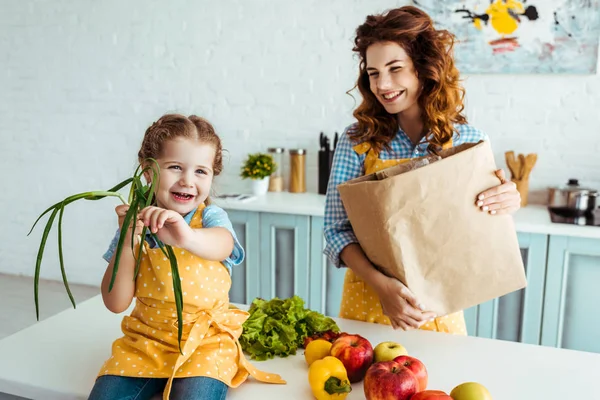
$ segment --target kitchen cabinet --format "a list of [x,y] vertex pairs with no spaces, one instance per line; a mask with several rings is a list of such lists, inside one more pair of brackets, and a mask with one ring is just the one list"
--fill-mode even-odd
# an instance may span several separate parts
[[232,223],[239,241],[245,252],[245,259],[241,264],[232,268],[232,284],[230,292],[230,301],[243,304],[250,304],[254,298],[260,296],[260,277],[258,272],[260,264],[259,213],[235,210],[227,210],[228,215]]
[[[465,310],[467,329],[470,336],[580,350],[600,353],[600,321],[594,318],[600,293],[600,228],[586,227],[551,223],[546,209],[540,207],[523,209],[515,218],[519,242],[527,276],[527,287],[520,290]],[[271,298],[275,296],[286,297],[296,294],[303,298],[307,307],[330,316],[338,316],[346,268],[335,268],[322,253],[325,246],[322,214],[312,210],[322,210],[321,200],[310,197],[295,204],[282,195],[282,199],[270,204],[268,199],[248,210],[223,206],[227,211],[246,253],[245,262],[233,269],[231,301],[241,303],[249,303],[256,297]]]
[[324,236],[324,221],[322,217],[311,217],[311,247],[310,252],[311,256],[310,269],[310,296],[309,303],[312,309],[314,309],[329,316],[337,317],[339,314],[344,279],[347,268],[338,268],[331,263],[323,253],[326,244]]
[[477,308],[476,329],[468,333],[476,336],[534,344],[539,344],[541,327],[547,254],[548,242],[548,236],[543,234],[518,233],[518,239],[525,268],[527,283],[527,287],[481,304]]
[[541,345],[600,353],[600,321],[598,317],[598,302],[600,290],[600,239],[562,236],[550,236],[547,270],[547,281],[545,290]]
[[240,244],[244,247],[246,254],[245,260],[241,265],[233,267],[232,276],[232,287],[230,293],[231,302],[250,304],[254,298],[259,297],[270,300],[274,297],[286,298],[297,294],[306,301],[309,297],[309,258],[310,254],[309,243],[310,222],[308,216],[267,213],[259,213],[247,211],[227,210]]
[[292,297],[295,293],[306,301],[308,299],[309,259],[309,216],[261,213],[260,218],[260,265],[258,269],[260,278],[260,297],[270,299],[275,297],[284,298]]

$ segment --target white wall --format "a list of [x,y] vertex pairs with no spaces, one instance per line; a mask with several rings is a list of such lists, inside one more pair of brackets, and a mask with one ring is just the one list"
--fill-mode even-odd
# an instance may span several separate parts
[[[44,208],[74,193],[107,188],[132,174],[137,151],[145,128],[165,112],[197,113],[213,122],[229,151],[223,176],[215,185],[222,192],[241,187],[237,174],[245,154],[272,146],[303,147],[309,149],[309,189],[316,192],[316,156],[320,130],[332,135],[352,122],[353,100],[345,93],[356,80],[356,62],[351,51],[354,28],[369,14],[398,4],[383,0],[221,1],[155,1],[43,1],[3,0],[0,4],[0,161],[4,193],[0,198],[0,272],[32,275],[43,225],[26,237],[33,221]],[[504,151],[537,152],[540,159],[530,179],[534,191],[573,177],[600,189],[600,76],[465,76],[468,93],[468,118],[491,136],[499,165],[504,165]],[[70,204],[65,217],[65,253],[70,282],[99,284],[106,263],[100,258],[117,226],[113,211],[117,199]],[[41,276],[60,279],[54,235],[50,237]]]

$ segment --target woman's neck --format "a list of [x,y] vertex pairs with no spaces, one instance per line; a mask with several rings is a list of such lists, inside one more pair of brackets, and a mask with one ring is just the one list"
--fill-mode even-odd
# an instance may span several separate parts
[[400,127],[406,134],[414,145],[418,144],[425,135],[424,128],[424,124],[421,117],[421,112],[417,104],[414,104],[414,106],[397,114],[397,119]]

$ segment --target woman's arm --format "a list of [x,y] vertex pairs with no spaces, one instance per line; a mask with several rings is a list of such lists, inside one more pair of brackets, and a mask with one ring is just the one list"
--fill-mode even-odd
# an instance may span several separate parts
[[375,268],[367,257],[359,244],[353,231],[339,194],[337,186],[342,183],[360,176],[364,174],[363,165],[359,157],[353,149],[346,132],[344,132],[336,150],[332,166],[332,170],[326,196],[324,225],[326,242],[325,253],[333,264],[339,267],[343,264],[349,268],[378,294],[385,314],[389,317],[393,327],[404,329],[416,328],[435,316],[433,313],[424,313],[416,307],[424,309],[424,305],[418,305],[417,300],[407,287],[396,279],[388,277]]
[[337,267],[341,266],[340,254],[345,247],[353,243],[359,243],[353,231],[339,193],[337,186],[345,182],[358,177],[364,174],[363,166],[358,154],[354,151],[346,130],[341,136],[335,151],[326,195],[324,217],[324,233],[326,241],[326,246],[324,252],[330,261]]

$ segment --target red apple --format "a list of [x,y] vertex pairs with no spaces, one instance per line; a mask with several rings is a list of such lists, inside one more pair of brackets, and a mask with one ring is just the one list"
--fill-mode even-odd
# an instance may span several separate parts
[[410,398],[410,400],[453,400],[449,395],[442,391],[436,390],[426,390],[417,393]]
[[419,383],[416,377],[409,369],[394,361],[387,361],[373,364],[367,371],[364,382],[364,392],[367,400],[409,400],[418,391]]
[[394,358],[394,360],[410,370],[415,376],[419,382],[419,392],[426,390],[428,382],[428,373],[426,368],[424,364],[419,360],[413,357],[404,355]]
[[347,334],[339,337],[334,341],[330,353],[331,355],[341,360],[345,367],[348,374],[349,381],[353,383],[361,381],[364,377],[368,368],[372,365],[374,352],[371,343],[365,338],[357,334]]

